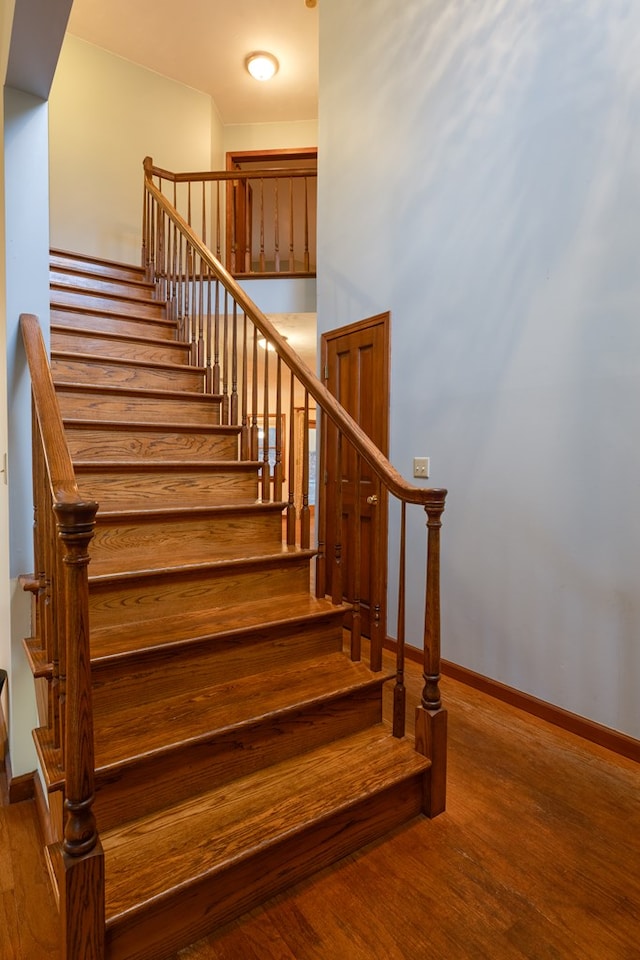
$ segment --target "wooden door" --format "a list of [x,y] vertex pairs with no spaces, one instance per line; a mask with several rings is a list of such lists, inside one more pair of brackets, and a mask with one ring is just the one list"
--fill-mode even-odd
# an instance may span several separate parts
[[[344,598],[350,602],[356,600],[357,578],[355,547],[358,536],[356,524],[360,524],[359,604],[362,634],[382,644],[386,631],[387,523],[387,498],[368,465],[356,457],[349,444],[343,441],[338,452],[336,429],[329,423],[326,428],[326,473],[328,481],[326,488],[326,565],[327,593],[332,594],[333,559],[337,546],[341,557]],[[322,335],[323,374],[328,388],[386,456],[388,452],[389,388],[389,314],[385,313]],[[337,529],[336,485],[332,480],[338,471],[338,458],[340,462],[342,496],[341,529]],[[352,625],[350,615],[344,626]]]

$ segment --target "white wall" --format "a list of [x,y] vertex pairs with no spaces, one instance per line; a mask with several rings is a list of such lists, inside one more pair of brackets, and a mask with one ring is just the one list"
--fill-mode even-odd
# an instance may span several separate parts
[[247,124],[227,125],[224,129],[224,152],[233,151],[283,149],[313,147],[317,146],[318,126],[316,120],[303,121],[279,122],[256,124]]
[[68,34],[64,43],[50,98],[51,202],[51,245],[127,262],[139,262],[141,246],[143,160],[147,154],[160,166],[172,171],[210,169],[213,148],[221,153],[222,127],[210,97],[131,63]]
[[[413,455],[431,456],[432,484],[450,489],[443,527],[443,654],[445,658],[635,737],[640,737],[637,689],[640,676],[640,512],[636,509],[640,460],[636,423],[640,406],[640,272],[637,267],[640,215],[640,5],[621,0],[368,0],[324,0],[320,8],[319,237],[318,296],[319,328],[325,330],[389,308],[392,313],[391,460],[408,478]],[[419,644],[424,529],[421,519],[410,543],[412,613],[408,641]]]

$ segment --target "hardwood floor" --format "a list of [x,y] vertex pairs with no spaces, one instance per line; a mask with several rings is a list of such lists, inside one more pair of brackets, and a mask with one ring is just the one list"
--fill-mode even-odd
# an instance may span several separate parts
[[[418,820],[266,904],[178,955],[181,960],[422,960],[431,956],[449,960],[524,958],[531,960],[638,960],[640,956],[640,766],[447,678],[441,685],[449,711],[450,752],[447,813],[433,821]],[[33,803],[0,807],[0,960],[46,960],[56,957],[52,900],[37,839]],[[420,684],[417,666],[408,664],[409,697],[416,698]]]

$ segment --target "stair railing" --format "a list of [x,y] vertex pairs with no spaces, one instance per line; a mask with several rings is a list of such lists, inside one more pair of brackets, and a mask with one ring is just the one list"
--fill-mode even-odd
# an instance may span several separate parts
[[[446,714],[440,697],[440,530],[446,490],[417,487],[406,481],[258,308],[155,183],[153,162],[147,157],[144,164],[143,264],[161,299],[166,299],[180,338],[191,345],[191,363],[202,367],[206,390],[220,398],[221,423],[240,427],[240,458],[256,462],[260,472],[262,501],[283,502],[288,546],[308,547],[311,543],[308,431],[312,411],[321,435],[319,516],[315,583],[318,597],[329,593],[334,604],[342,604],[345,596],[344,577],[347,551],[356,571],[360,569],[361,528],[356,516],[354,544],[342,544],[342,463],[347,455],[354,456],[358,477],[365,462],[377,479],[381,504],[391,495],[400,502],[400,554],[393,734],[401,738],[405,731],[405,557],[407,504],[421,505],[427,514],[427,551],[424,628],[424,686],[416,717],[416,748],[432,760],[429,795],[424,810],[433,816],[444,809],[446,766]],[[360,601],[357,595],[349,598],[352,608],[351,657],[360,659]],[[383,641],[380,630],[371,631],[370,658],[372,670],[381,670]],[[295,411],[303,409],[303,449],[296,448]],[[325,477],[328,443],[333,444],[335,476]],[[330,557],[325,554],[327,542],[333,545]],[[294,489],[300,475],[302,491]],[[295,467],[302,460],[302,472]]]
[[[317,171],[309,167],[175,173],[154,166],[150,157],[144,160],[146,175],[152,179],[174,207],[235,277],[260,277],[315,276],[315,239]],[[145,215],[149,212],[145,202]]]
[[38,318],[24,313],[19,319],[32,385],[32,430],[34,502],[34,543],[37,651],[49,684],[46,748],[56,760],[65,791],[63,840],[54,845],[54,868],[58,879],[61,925],[61,957],[101,960],[104,956],[104,857],[92,808],[94,796],[94,752],[89,631],[88,577],[88,547],[93,534],[97,503],[82,499],[78,489]]

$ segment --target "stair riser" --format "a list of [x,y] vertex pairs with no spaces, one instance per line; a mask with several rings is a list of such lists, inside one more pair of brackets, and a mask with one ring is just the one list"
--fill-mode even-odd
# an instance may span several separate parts
[[125,423],[129,421],[213,426],[219,424],[220,420],[219,402],[214,398],[193,399],[187,395],[182,398],[160,398],[144,396],[137,397],[113,396],[90,390],[79,391],[63,385],[56,390],[63,418],[68,418],[115,421]]
[[52,351],[72,352],[160,363],[187,363],[190,353],[190,346],[168,340],[166,344],[149,341],[148,343],[112,337],[93,336],[80,330],[76,332],[52,330],[51,337]]
[[107,924],[107,960],[169,960],[178,949],[192,943],[274,895],[333,863],[421,813],[423,777],[418,777],[402,783],[380,794],[330,816],[322,824],[309,828],[305,834],[293,837],[272,848],[260,852],[248,861],[236,864],[213,878],[205,878],[188,890],[180,889],[175,896],[151,904],[143,916],[135,915]]
[[98,293],[94,294],[89,291],[82,291],[57,287],[53,287],[51,291],[51,300],[57,306],[71,306],[89,311],[99,310],[125,317],[135,317],[152,320],[166,320],[166,305],[156,301],[131,300],[121,297],[109,297]]
[[134,623],[146,619],[173,615],[178,610],[205,610],[229,604],[241,604],[248,596],[255,600],[309,592],[309,559],[296,560],[280,561],[278,565],[237,567],[227,568],[208,575],[196,570],[179,576],[175,574],[140,578],[133,581],[90,583],[89,603],[91,629],[118,623]]
[[65,431],[71,455],[74,460],[106,461],[140,459],[156,461],[169,460],[230,461],[238,459],[239,447],[238,434],[230,433],[217,435],[209,432],[198,433],[185,427],[184,432],[178,432],[162,426],[145,430],[126,428],[120,428],[105,424],[104,428],[84,428],[67,426]]
[[122,702],[153,702],[166,693],[166,676],[172,675],[172,692],[176,695],[192,691],[207,682],[226,683],[253,675],[261,675],[293,663],[327,655],[342,649],[342,615],[342,613],[303,624],[291,624],[246,628],[231,636],[208,638],[184,648],[156,650],[105,663],[94,663],[92,667],[93,685],[97,704],[109,697],[113,688]]
[[111,522],[99,520],[90,549],[92,560],[107,560],[120,561],[123,569],[130,569],[133,563],[136,569],[173,562],[178,555],[184,563],[203,562],[215,558],[217,552],[231,541],[240,549],[247,547],[255,549],[261,547],[270,552],[282,543],[282,522],[280,513],[258,513],[254,510],[248,510],[245,516],[224,514],[198,517],[161,517],[157,519],[137,522]]
[[204,375],[201,370],[188,368],[180,369],[147,367],[120,363],[110,363],[99,359],[93,360],[73,360],[54,357],[51,363],[53,377],[55,382],[102,384],[109,386],[133,387],[139,389],[153,389],[182,390],[195,393],[204,392]]
[[56,269],[80,270],[98,277],[104,277],[143,282],[145,278],[143,268],[107,261],[64,251],[52,251],[50,255],[50,267]]
[[95,331],[118,336],[127,336],[148,337],[155,340],[177,341],[177,329],[175,323],[165,320],[146,320],[142,318],[119,316],[113,311],[106,313],[93,313],[88,309],[70,307],[66,308],[53,302],[51,312],[51,321],[55,324],[78,329],[88,333]]
[[83,469],[77,469],[78,484],[84,496],[97,500],[103,510],[117,509],[120,505],[144,507],[212,506],[235,503],[250,503],[256,500],[257,494],[256,472],[245,470],[208,470],[183,465],[174,469],[140,470],[124,470],[120,473],[106,472],[101,474]]
[[71,267],[59,268],[53,266],[50,270],[50,283],[87,291],[94,294],[99,293],[122,297],[139,299],[143,301],[152,301],[155,293],[155,286],[136,279],[120,279],[84,273],[80,270],[75,270]]
[[134,768],[108,774],[97,771],[95,812],[99,830],[108,830],[122,823],[152,814],[170,804],[178,803],[213,786],[221,786],[277,763],[361,730],[381,720],[382,710],[380,690],[378,686],[345,697],[291,712],[278,718],[275,723],[267,721],[215,736],[210,742],[184,747],[168,755],[138,763]]

